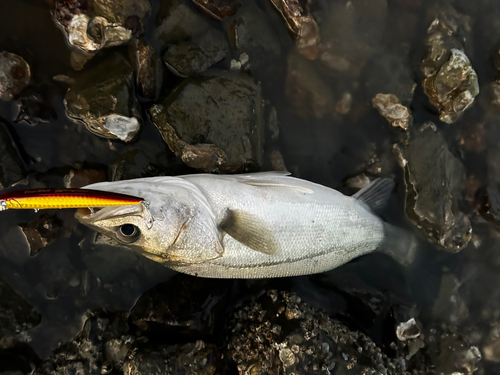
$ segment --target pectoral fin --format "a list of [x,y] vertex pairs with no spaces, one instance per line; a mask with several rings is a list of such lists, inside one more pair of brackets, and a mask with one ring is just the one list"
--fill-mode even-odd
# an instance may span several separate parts
[[246,246],[256,251],[271,255],[275,254],[278,249],[278,244],[274,236],[261,220],[241,210],[229,210],[226,219],[221,226],[222,231],[223,230],[236,240]]

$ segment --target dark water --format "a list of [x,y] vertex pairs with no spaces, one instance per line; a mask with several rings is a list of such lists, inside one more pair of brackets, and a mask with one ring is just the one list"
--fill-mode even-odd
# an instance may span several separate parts
[[[367,170],[371,157],[378,156],[382,166],[381,176],[395,177],[396,189],[382,217],[389,222],[418,234],[421,239],[416,261],[408,267],[403,267],[386,255],[377,253],[359,258],[336,270],[320,275],[278,280],[229,281],[238,292],[228,308],[228,317],[233,307],[268,288],[296,291],[308,303],[333,315],[340,313],[347,315],[354,326],[365,331],[379,344],[384,344],[385,323],[372,318],[363,308],[357,309],[353,290],[382,295],[412,309],[424,326],[447,324],[460,330],[481,350],[495,321],[485,317],[491,301],[499,298],[499,280],[498,234],[496,224],[480,219],[473,209],[468,209],[479,244],[476,248],[471,244],[459,253],[450,254],[429,243],[406,218],[404,212],[405,188],[402,172],[392,155],[392,145],[402,135],[372,108],[367,81],[378,72],[368,72],[387,51],[404,47],[408,57],[404,61],[417,84],[411,104],[415,123],[433,121],[445,137],[451,152],[463,161],[469,177],[474,176],[483,188],[491,178],[491,156],[498,145],[498,117],[492,116],[480,102],[482,93],[459,121],[452,125],[443,124],[421,88],[420,63],[423,52],[423,40],[429,23],[426,14],[433,1],[395,1],[388,1],[385,25],[373,51],[365,56],[364,67],[359,75],[333,73],[317,65],[316,75],[332,90],[336,99],[347,90],[354,96],[351,111],[346,115],[328,113],[322,116],[306,118],[299,116],[286,96],[287,57],[295,46],[281,18],[265,0],[256,3],[266,14],[281,48],[279,56],[263,64],[253,63],[249,74],[262,84],[263,98],[276,108],[280,132],[279,142],[267,140],[267,144],[278,146],[288,169],[296,176],[332,187],[350,195],[354,190],[346,186],[346,180]],[[144,126],[139,140],[128,145],[99,138],[65,116],[63,99],[68,87],[51,79],[57,75],[79,76],[70,66],[70,51],[63,35],[51,18],[49,4],[41,0],[2,0],[0,4],[0,49],[21,55],[31,67],[32,77],[28,90],[46,90],[48,100],[55,113],[49,122],[35,125],[14,122],[18,112],[16,100],[0,103],[0,118],[6,122],[30,174],[23,188],[43,186],[60,187],[66,174],[75,169],[95,169],[111,177],[110,166],[119,159],[134,160],[125,178],[195,173],[169,150],[145,112],[151,103],[143,101]],[[47,213],[58,217],[62,225],[54,241],[32,257],[19,225],[40,218],[41,212],[2,212],[0,220],[0,276],[42,314],[42,324],[20,336],[44,359],[58,346],[71,340],[81,330],[83,314],[90,309],[129,310],[142,293],[157,283],[168,280],[176,273],[137,255],[103,245],[92,245],[93,233],[75,221],[72,210]],[[494,15],[500,17],[500,3],[485,0],[472,7],[466,1],[451,1],[459,11],[469,16],[472,24],[469,58],[478,75],[481,91],[495,79],[494,52],[498,50],[500,33],[492,29]],[[486,148],[478,151],[464,149],[459,144],[457,136],[482,123],[486,129]],[[329,22],[329,16],[342,1],[311,1],[311,11],[321,27]],[[165,72],[165,94],[182,80]],[[442,276],[454,275],[455,284],[440,294]],[[493,373],[499,367],[486,360],[483,373]],[[146,37],[150,38],[155,27],[153,14],[146,28]],[[221,70],[229,65],[227,60],[215,66]],[[159,9],[158,0],[153,0],[153,10]],[[114,52],[126,53],[125,48],[117,47]],[[443,309],[436,308],[438,295]],[[453,318],[458,310],[463,311],[458,319]],[[104,51],[96,59],[105,57],[109,51]],[[243,1],[242,10],[250,5]]]

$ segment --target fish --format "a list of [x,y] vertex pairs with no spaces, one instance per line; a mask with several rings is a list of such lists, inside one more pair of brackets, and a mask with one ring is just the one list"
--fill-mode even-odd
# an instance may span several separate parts
[[84,188],[143,197],[146,204],[102,208],[94,213],[79,209],[75,215],[79,222],[108,237],[112,243],[135,251],[178,272],[206,278],[272,278],[315,274],[334,269],[353,259],[380,249],[387,236],[387,224],[375,213],[386,205],[394,186],[393,179],[377,179],[350,197],[334,189],[278,172],[262,172],[249,174],[231,175],[197,174],[171,177],[153,177],[92,184]]
[[76,208],[87,207],[96,207],[129,205],[140,204],[144,200],[138,197],[110,192],[102,192],[94,190],[63,188],[47,188],[45,189],[36,189],[13,191],[0,194],[0,211],[4,211],[10,209],[35,209],[33,210],[46,209]]

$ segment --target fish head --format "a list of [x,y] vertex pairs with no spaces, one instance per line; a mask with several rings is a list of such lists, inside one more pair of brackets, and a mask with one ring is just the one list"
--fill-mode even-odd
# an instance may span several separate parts
[[93,189],[133,195],[145,199],[142,204],[104,207],[93,210],[85,209],[78,209],[75,217],[81,223],[110,238],[112,243],[132,249],[157,262],[170,266],[182,266],[214,259],[221,256],[220,234],[208,207],[206,202],[200,202],[200,196],[187,189],[183,182],[178,186],[165,176],[164,184],[143,179],[95,184],[85,187]]

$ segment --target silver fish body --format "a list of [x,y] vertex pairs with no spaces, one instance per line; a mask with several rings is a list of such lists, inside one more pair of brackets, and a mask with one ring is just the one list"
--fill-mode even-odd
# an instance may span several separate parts
[[267,278],[313,274],[333,269],[355,258],[376,250],[384,240],[384,222],[369,209],[368,204],[378,205],[386,199],[392,187],[390,180],[379,180],[353,197],[346,196],[335,190],[307,181],[272,172],[243,175],[212,175],[204,174],[173,177],[159,177],[93,184],[85,188],[130,194],[144,198],[148,202],[146,206],[105,207],[93,214],[76,213],[77,218],[83,223],[154,260],[180,272],[203,277],[222,278]]

